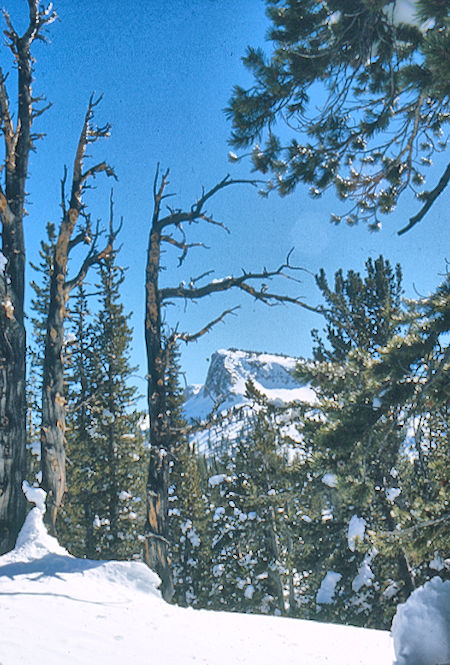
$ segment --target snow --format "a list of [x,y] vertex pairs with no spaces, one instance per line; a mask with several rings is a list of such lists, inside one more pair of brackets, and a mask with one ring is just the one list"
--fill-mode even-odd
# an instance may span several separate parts
[[445,565],[442,559],[438,554],[439,553],[435,552],[433,560],[429,563],[429,567],[434,570],[439,571],[440,571],[444,570],[445,566]]
[[225,474],[218,474],[211,476],[208,481],[209,486],[211,487],[215,487],[225,481],[229,481],[231,479]]
[[337,486],[337,477],[335,474],[329,473],[325,473],[322,478],[322,482],[326,485],[331,488],[336,488]]
[[443,582],[440,577],[434,577],[422,587],[415,590],[406,602],[398,607],[392,626],[392,632],[396,657],[395,665],[447,665],[450,661],[450,581]]
[[316,596],[316,600],[318,604],[333,604],[333,599],[335,594],[336,586],[343,576],[339,573],[332,571],[328,571],[320,586]]
[[4,275],[5,273],[5,269],[8,262],[8,260],[0,250],[0,275]]
[[429,20],[424,22],[423,23],[417,15],[417,0],[393,0],[393,1],[385,5],[382,10],[393,25],[405,24],[415,26],[423,33],[433,26],[433,21]]
[[366,520],[357,516],[358,515],[353,515],[350,521],[348,528],[348,545],[350,550],[354,552],[356,548],[358,543],[362,542],[364,538],[366,524]]
[[371,585],[374,578],[374,574],[370,567],[370,565],[377,553],[377,549],[373,549],[370,553],[367,554],[358,569],[358,573],[352,582],[352,588],[356,593],[360,591],[362,587]]
[[397,497],[401,494],[401,489],[399,488],[388,488],[385,493],[387,498],[389,502],[393,503]]
[[0,557],[1,633],[0,658],[2,665],[71,665],[101,664],[118,665],[160,663],[167,665],[273,665],[277,662],[289,665],[392,665],[394,655],[391,637],[387,632],[294,619],[186,609],[165,604],[157,589],[159,579],[143,563],[81,560],[73,557],[48,535],[43,524],[43,494],[33,488],[29,496],[39,504],[29,514],[13,551]]

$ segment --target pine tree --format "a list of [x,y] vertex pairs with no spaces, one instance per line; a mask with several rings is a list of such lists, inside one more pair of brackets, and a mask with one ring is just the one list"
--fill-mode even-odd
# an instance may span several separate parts
[[183,414],[184,395],[180,385],[180,376],[179,349],[175,342],[168,343],[167,348],[168,356],[166,370],[167,397],[169,428],[172,441],[171,448],[174,452],[170,466],[169,487],[168,531],[175,592],[174,601],[181,606],[206,607],[211,585],[210,565],[211,557],[211,541],[209,505],[205,490],[207,486],[206,471],[201,459],[196,453],[193,445],[189,443],[186,421]]
[[293,586],[292,545],[290,534],[291,504],[298,488],[293,486],[288,463],[275,407],[249,383],[247,387],[247,396],[253,400],[254,414],[232,446],[228,459],[223,459],[224,473],[219,475],[216,492],[212,494],[215,510],[214,516],[215,530],[213,545],[213,574],[216,580],[211,595],[213,608],[223,607],[237,611],[271,614],[295,614],[295,603]]
[[[399,267],[394,274],[389,264],[380,257],[375,263],[367,262],[365,279],[351,271],[345,279],[340,270],[336,275],[334,291],[329,288],[323,273],[319,274],[318,283],[330,307],[327,314],[326,343],[316,334],[315,360],[302,362],[298,373],[314,387],[318,398],[318,404],[304,416],[303,434],[314,451],[315,467],[319,474],[332,474],[337,488],[333,493],[324,530],[325,537],[318,560],[323,576],[330,570],[340,575],[334,601],[322,603],[322,616],[329,620],[350,621],[357,624],[381,627],[389,624],[392,602],[381,594],[389,580],[396,580],[398,591],[397,601],[405,598],[415,587],[406,551],[399,542],[388,552],[376,556],[375,533],[395,530],[398,524],[392,509],[392,491],[396,486],[396,470],[403,457],[402,404],[385,401],[386,383],[375,378],[371,370],[379,358],[382,348],[398,333],[401,320],[401,273]],[[360,542],[353,542],[350,537],[354,526],[360,529]]]
[[[447,556],[450,541],[446,524],[448,520],[449,445],[449,422],[450,400],[448,391],[450,367],[450,355],[447,337],[450,327],[450,280],[448,274],[441,286],[427,298],[409,303],[410,325],[404,333],[393,337],[386,346],[372,371],[378,380],[382,379],[388,386],[383,400],[401,405],[407,446],[402,464],[398,468],[398,497],[393,504],[393,511],[400,528],[395,532],[380,534],[380,547],[394,547],[400,544],[407,552],[418,583],[422,583],[437,571],[444,576],[448,576],[450,571],[443,562]],[[379,417],[383,417],[383,408]]]
[[124,279],[123,271],[115,264],[115,257],[111,255],[105,258],[99,268],[100,306],[91,325],[86,326],[86,311],[85,294],[80,289],[77,309],[72,316],[78,328],[72,356],[72,392],[78,391],[77,400],[72,406],[71,429],[68,437],[69,477],[69,493],[64,519],[65,531],[74,542],[73,548],[95,558],[121,558],[139,557],[141,548],[138,536],[142,533],[145,507],[144,494],[144,445],[141,427],[142,413],[136,409],[137,390],[129,383],[134,370],[129,364],[128,351],[132,333],[120,297],[120,287]]
[[61,513],[59,539],[74,555],[95,558],[97,553],[94,531],[94,516],[99,509],[98,488],[99,481],[94,452],[94,431],[92,410],[96,395],[96,388],[93,356],[95,348],[91,322],[91,314],[85,287],[81,284],[77,289],[70,310],[70,328],[68,334],[75,340],[71,346],[70,363],[66,363],[66,374],[68,385],[67,395],[68,405],[66,441],[67,461],[67,489]]
[[[252,160],[255,170],[272,175],[263,194],[275,187],[282,196],[292,191],[299,182],[307,184],[313,197],[318,198],[330,187],[348,207],[346,213],[332,214],[332,222],[339,223],[343,218],[350,226],[364,219],[373,231],[381,227],[380,215],[393,211],[402,193],[411,189],[422,202],[421,208],[400,233],[409,229],[423,218],[450,180],[450,164],[430,191],[424,190],[425,172],[434,153],[444,151],[447,141],[443,132],[448,121],[450,67],[447,55],[450,47],[449,18],[450,1],[417,0],[409,17],[403,14],[408,5],[387,0],[372,3],[365,0],[305,0],[301,2],[267,0],[267,11],[271,24],[269,36],[274,48],[268,57],[261,49],[249,48],[243,62],[253,75],[254,83],[248,90],[236,86],[227,111],[233,122],[231,143],[238,148],[252,146]],[[286,141],[283,129],[275,133],[275,123],[280,120],[295,137]]]

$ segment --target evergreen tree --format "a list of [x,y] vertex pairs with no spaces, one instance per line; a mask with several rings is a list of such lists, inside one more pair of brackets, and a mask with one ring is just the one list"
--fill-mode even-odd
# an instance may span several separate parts
[[[407,554],[399,541],[388,551],[376,555],[374,533],[395,530],[398,524],[392,509],[392,491],[396,486],[397,468],[403,456],[403,411],[400,403],[386,403],[383,394],[386,384],[374,378],[371,368],[380,356],[381,350],[399,330],[401,318],[400,296],[401,290],[401,275],[399,267],[394,274],[389,264],[380,257],[375,263],[367,262],[365,279],[351,271],[345,279],[340,271],[336,275],[334,291],[330,290],[323,274],[319,275],[318,281],[329,307],[327,314],[326,343],[315,333],[317,345],[314,360],[300,364],[298,372],[303,379],[310,381],[318,397],[317,405],[304,414],[303,433],[314,452],[316,471],[325,478],[331,473],[335,489],[332,494],[318,563],[323,576],[330,570],[340,576],[333,601],[329,598],[321,604],[323,618],[379,627],[390,625],[392,602],[382,593],[389,580],[396,580],[398,591],[397,602],[409,595],[415,586]],[[385,405],[382,418],[380,412],[382,400]]]
[[[447,55],[450,47],[449,20],[450,0],[418,0],[414,3],[359,0],[283,0],[267,0],[272,53],[267,57],[261,49],[249,48],[244,63],[253,75],[254,83],[248,90],[236,85],[228,111],[233,123],[231,143],[239,149],[252,145],[252,159],[255,170],[273,175],[265,191],[275,188],[283,195],[292,191],[300,181],[309,185],[312,197],[320,197],[330,186],[349,207],[345,214],[332,214],[332,221],[339,223],[343,218],[350,226],[363,219],[374,229],[380,228],[380,214],[391,213],[403,191],[412,190],[422,202],[421,208],[400,234],[421,220],[450,181],[450,164],[430,191],[424,191],[425,169],[430,165],[433,154],[444,150],[447,142],[444,130],[448,120],[450,67]],[[282,128],[276,135],[274,125],[279,119],[295,137],[288,141]],[[321,105],[317,113],[318,97]]]
[[446,526],[448,518],[449,446],[449,422],[450,400],[449,394],[450,354],[447,336],[450,329],[450,279],[448,274],[441,286],[430,296],[419,301],[412,301],[409,308],[410,324],[403,335],[394,336],[385,347],[371,371],[378,381],[382,379],[386,387],[378,417],[383,418],[387,403],[401,404],[407,447],[403,461],[398,470],[398,497],[393,504],[393,510],[400,527],[396,532],[380,534],[380,545],[391,547],[400,544],[407,552],[418,583],[422,583],[438,570],[441,575],[448,576],[449,570],[443,562],[448,555],[450,540]]
[[68,368],[66,361],[66,373],[68,384],[67,396],[68,406],[66,440],[67,464],[67,489],[61,513],[59,539],[74,555],[95,558],[97,551],[94,533],[94,518],[99,509],[98,486],[100,481],[95,457],[93,417],[92,411],[96,394],[94,365],[95,341],[92,334],[91,318],[85,286],[81,285],[76,290],[74,301],[70,309],[70,325],[69,334],[73,336],[74,342],[71,347],[70,363]]
[[175,342],[170,340],[166,346],[168,354],[166,372],[167,398],[169,425],[169,430],[172,441],[171,448],[174,452],[173,459],[170,465],[169,488],[168,530],[175,591],[174,600],[179,605],[205,608],[211,584],[210,578],[211,540],[209,505],[205,490],[207,486],[206,470],[202,461],[188,441],[187,424],[183,414],[184,395],[179,382],[180,372],[179,351]]
[[130,366],[128,352],[132,333],[120,297],[120,287],[124,277],[123,272],[115,263],[115,256],[109,255],[100,266],[100,306],[91,325],[86,325],[86,304],[84,290],[79,291],[77,306],[73,318],[77,343],[73,348],[72,391],[77,391],[77,401],[72,404],[71,429],[68,437],[69,477],[69,493],[64,519],[65,531],[72,542],[72,551],[97,558],[127,558],[140,556],[141,547],[138,535],[142,533],[144,516],[144,445],[141,427],[142,413],[136,409],[136,390],[129,382],[134,369]]
[[211,603],[214,608],[223,607],[237,611],[279,614],[295,613],[294,593],[291,589],[293,572],[292,567],[292,545],[289,532],[290,502],[297,489],[292,486],[287,458],[276,415],[276,409],[249,383],[247,387],[248,395],[253,401],[254,416],[233,445],[228,460],[224,460],[224,473],[219,475],[216,492],[212,494],[215,510],[214,516],[215,532],[213,544],[213,573],[215,581],[211,594]]

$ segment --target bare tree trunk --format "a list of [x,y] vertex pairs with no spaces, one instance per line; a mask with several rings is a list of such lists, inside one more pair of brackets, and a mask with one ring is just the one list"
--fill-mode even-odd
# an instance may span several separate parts
[[286,614],[286,609],[285,605],[283,584],[278,566],[280,562],[280,551],[276,526],[276,516],[274,506],[269,506],[267,512],[267,522],[264,528],[264,534],[267,550],[272,560],[272,564],[269,568],[269,578],[272,584],[274,595],[277,601],[278,608],[282,616]]
[[4,190],[0,185],[0,214],[2,225],[2,254],[6,262],[0,281],[0,514],[0,554],[10,550],[14,545],[25,516],[25,501],[22,490],[22,483],[26,474],[26,398],[25,369],[26,337],[24,325],[25,248],[23,230],[24,205],[29,153],[37,136],[30,134],[33,117],[43,111],[33,111],[32,84],[32,59],[30,48],[34,40],[41,37],[40,33],[45,25],[53,21],[56,16],[52,10],[40,10],[38,0],[28,0],[29,10],[29,25],[22,37],[13,28],[9,15],[5,12],[7,44],[13,54],[18,71],[17,122],[14,128],[5,82],[6,78],[0,68],[0,114],[5,146],[5,181]]
[[160,217],[162,201],[170,195],[165,193],[169,171],[165,172],[158,186],[159,168],[155,177],[153,190],[154,204],[147,255],[146,276],[145,335],[148,366],[148,405],[150,421],[150,454],[146,496],[145,557],[146,563],[160,576],[163,597],[170,602],[174,593],[167,535],[169,466],[176,444],[177,432],[171,431],[167,411],[167,357],[170,346],[178,340],[189,342],[197,340],[237,308],[227,309],[197,332],[192,334],[178,332],[173,330],[163,336],[161,308],[176,299],[183,299],[186,303],[214,294],[237,288],[266,304],[291,303],[316,311],[320,311],[304,304],[300,299],[268,292],[263,282],[258,289],[250,284],[254,281],[269,280],[275,277],[288,277],[288,271],[299,269],[289,264],[289,254],[286,262],[274,271],[264,270],[258,273],[246,272],[236,277],[227,277],[222,280],[214,280],[202,286],[197,284],[214,271],[207,271],[198,277],[190,279],[189,283],[181,282],[178,286],[161,288],[159,284],[159,273],[161,269],[161,247],[164,242],[179,250],[179,265],[183,264],[189,250],[194,247],[204,247],[203,243],[188,243],[183,228],[183,223],[190,224],[202,221],[229,230],[204,211],[205,204],[219,191],[233,184],[257,184],[247,180],[234,180],[227,176],[208,191],[202,190],[202,196],[187,210],[168,208],[168,215]]
[[155,210],[150,233],[147,257],[146,282],[145,335],[147,353],[148,373],[148,401],[150,424],[150,451],[149,468],[146,495],[145,560],[149,567],[157,573],[161,579],[161,590],[164,598],[170,602],[174,594],[167,530],[169,462],[171,453],[169,449],[168,426],[166,414],[166,364],[161,332],[161,307],[158,283],[160,267],[161,233],[159,226],[159,216],[160,204],[167,174],[160,189],[155,195]]
[[43,369],[42,402],[41,448],[42,486],[47,492],[47,505],[45,520],[50,533],[56,536],[56,520],[58,508],[61,504],[65,488],[65,453],[64,442],[66,411],[64,392],[64,363],[63,356],[64,334],[64,324],[68,294],[65,285],[68,254],[68,244],[77,216],[74,214],[63,220],[55,250],[54,270],[51,277],[49,305]]
[[[86,225],[77,235],[73,236],[83,206],[82,197],[88,179],[103,170],[108,176],[114,176],[113,170],[103,162],[84,171],[84,158],[87,145],[109,134],[110,125],[100,128],[92,126],[94,109],[101,99],[96,101],[91,97],[85,117],[75,156],[70,201],[67,210],[64,191],[65,177],[62,183],[62,201],[63,215],[54,252],[53,270],[50,282],[50,291],[43,371],[41,443],[42,485],[47,494],[45,521],[50,533],[56,536],[56,522],[58,510],[61,504],[65,490],[66,473],[65,468],[65,456],[66,402],[64,394],[64,361],[63,357],[64,337],[64,325],[66,314],[66,304],[71,290],[82,282],[91,266],[97,263],[111,251],[117,231],[113,231],[111,207],[110,230],[107,245],[101,253],[96,250],[97,232],[92,242],[89,218],[86,219]],[[91,248],[88,252],[77,275],[71,280],[66,279],[70,251],[81,242],[91,244]]]

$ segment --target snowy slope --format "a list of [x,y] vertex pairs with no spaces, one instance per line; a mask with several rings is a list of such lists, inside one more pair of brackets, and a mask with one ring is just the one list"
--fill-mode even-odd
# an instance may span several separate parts
[[159,579],[143,564],[136,562],[103,562],[75,559],[60,547],[55,539],[48,536],[42,522],[42,495],[41,507],[32,509],[21,533],[15,550],[0,558],[0,661],[2,665],[148,665],[154,663],[165,665],[240,665],[391,665],[394,658],[392,640],[387,632],[288,619],[183,609],[168,605],[162,600],[156,588]]

